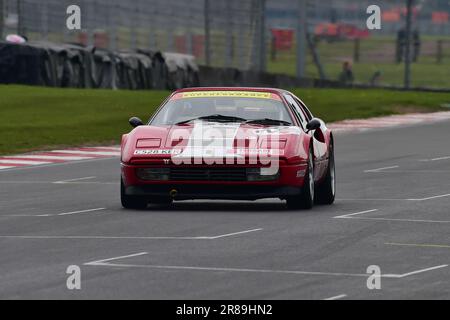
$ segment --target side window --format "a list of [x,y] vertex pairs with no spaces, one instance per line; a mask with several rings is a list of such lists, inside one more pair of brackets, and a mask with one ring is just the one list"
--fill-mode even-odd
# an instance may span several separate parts
[[285,97],[287,101],[292,108],[295,114],[295,115],[301,124],[303,128],[304,129],[305,129],[308,122],[305,115],[300,106],[294,99],[293,97],[289,95],[285,95]]
[[295,98],[295,102],[296,101],[298,105],[300,105],[304,113],[305,114],[308,121],[312,120],[313,116],[310,111],[302,101],[297,98]]

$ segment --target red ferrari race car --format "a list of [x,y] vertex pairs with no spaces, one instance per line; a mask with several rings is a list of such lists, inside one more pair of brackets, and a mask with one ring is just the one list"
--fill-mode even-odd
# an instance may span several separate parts
[[203,199],[255,200],[265,198],[278,198],[286,201],[289,209],[311,209],[314,203],[330,204],[334,202],[336,189],[333,135],[322,120],[314,118],[307,106],[293,94],[285,90],[264,88],[191,88],[179,90],[170,95],[146,124],[136,117],[130,118],[130,123],[134,128],[130,133],[123,135],[121,146],[121,200],[123,207],[133,209],[146,208],[149,203],[168,204],[175,200]]

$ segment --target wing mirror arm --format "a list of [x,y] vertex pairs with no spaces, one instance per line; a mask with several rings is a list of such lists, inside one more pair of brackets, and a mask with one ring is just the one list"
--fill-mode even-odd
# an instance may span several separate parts
[[319,129],[321,126],[321,121],[319,119],[315,118],[314,118],[306,125],[307,133],[309,133],[311,131]]
[[144,125],[144,124],[140,118],[136,117],[133,117],[129,119],[129,123],[133,128],[137,128],[136,127]]

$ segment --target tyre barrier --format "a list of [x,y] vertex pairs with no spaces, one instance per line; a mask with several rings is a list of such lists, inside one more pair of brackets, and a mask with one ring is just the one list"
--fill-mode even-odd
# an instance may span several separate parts
[[180,54],[155,52],[147,50],[113,52],[93,47],[85,47],[75,44],[58,44],[43,42],[34,42],[19,44],[0,42],[0,84],[19,84],[58,87],[118,89],[140,90],[147,89],[177,89],[183,87],[199,86],[199,69],[193,56]]

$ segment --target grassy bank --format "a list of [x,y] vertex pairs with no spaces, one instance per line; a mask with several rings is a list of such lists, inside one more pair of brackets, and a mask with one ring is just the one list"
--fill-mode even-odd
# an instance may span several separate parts
[[[390,36],[371,36],[370,38],[361,40],[360,45],[360,62],[353,62],[353,70],[356,82],[368,84],[375,72],[379,72],[381,76],[378,84],[402,86],[404,75],[404,63],[395,63],[396,49],[395,33]],[[422,36],[422,44],[418,61],[411,66],[412,87],[450,88],[450,79],[449,75],[450,65],[450,38],[443,36]],[[354,61],[354,41],[344,41],[330,42],[322,41],[317,44],[317,51],[326,76],[331,80],[338,80],[344,61]],[[296,49],[294,45],[290,51],[278,51],[277,59],[273,61],[268,56],[268,72],[296,75]],[[319,78],[318,70],[313,62],[312,55],[308,51],[307,77]],[[442,63],[437,63],[438,40],[442,40]]]
[[[43,149],[48,149],[65,146],[119,143],[121,134],[129,131],[128,118],[134,115],[146,120],[169,93],[165,91],[126,91],[59,89],[20,86],[0,86],[0,154],[10,154]],[[409,112],[414,110],[427,111],[435,111],[440,109],[440,105],[450,103],[450,94],[400,92],[373,90],[298,89],[294,90],[311,108],[314,114],[326,121],[334,121],[351,118],[364,118],[399,113]]]

